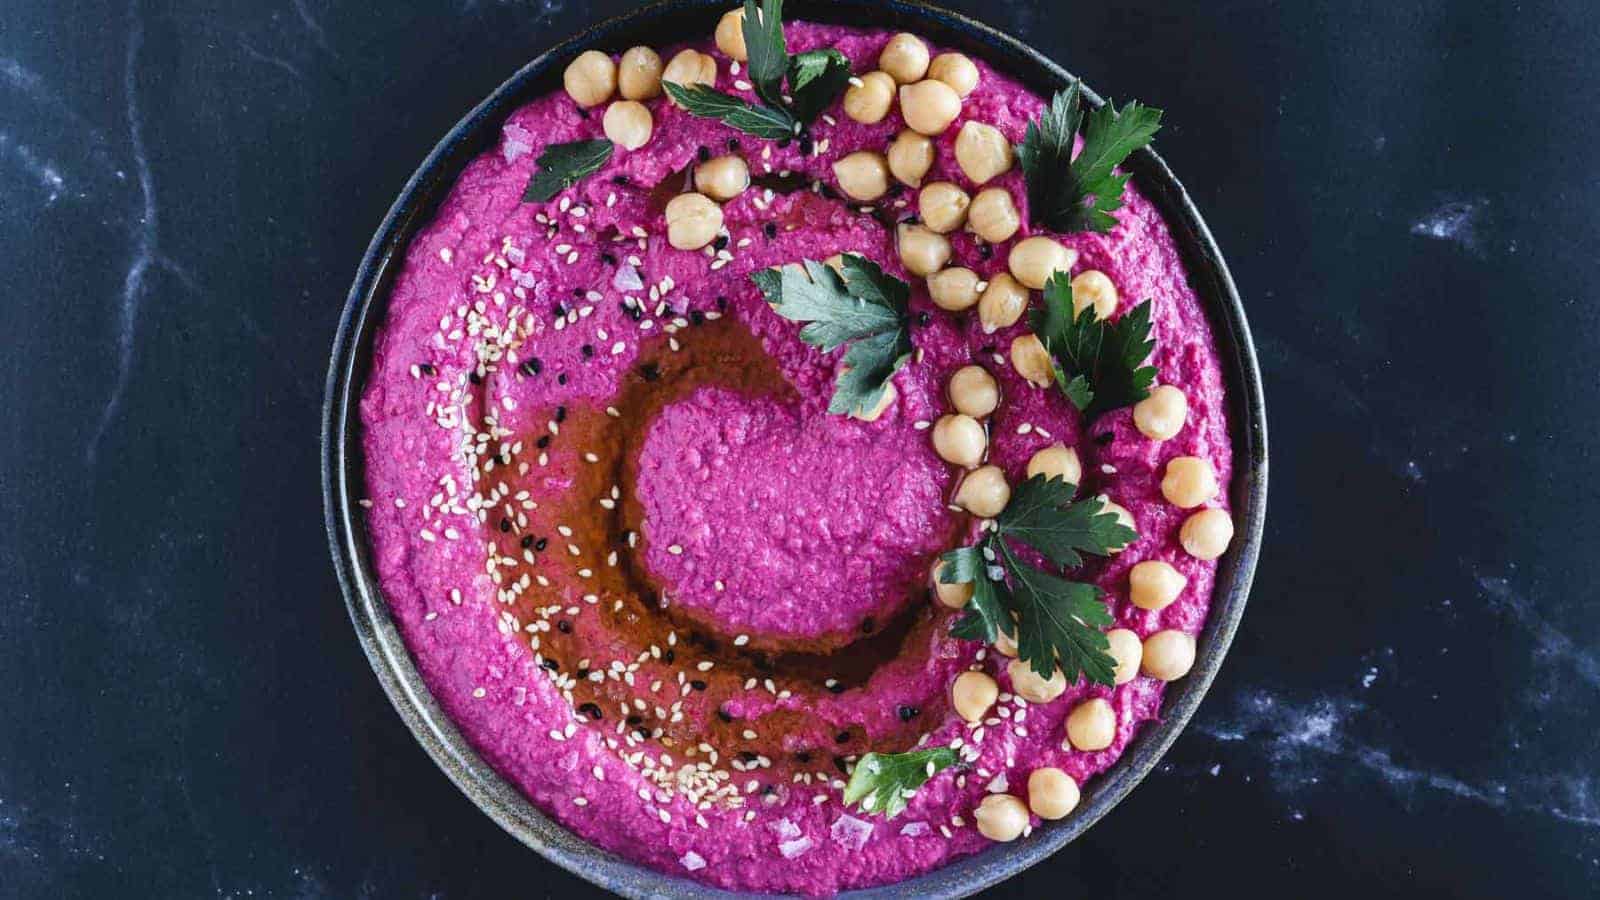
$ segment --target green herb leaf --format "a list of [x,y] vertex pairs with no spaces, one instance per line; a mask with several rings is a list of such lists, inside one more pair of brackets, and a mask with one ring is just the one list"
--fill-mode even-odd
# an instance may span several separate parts
[[985,552],[993,556],[993,551],[981,543],[975,546],[955,549],[942,555],[943,564],[937,577],[945,584],[970,583],[973,587],[973,594],[962,618],[952,625],[951,634],[958,638],[992,643],[1000,634],[1015,635],[1015,624],[1008,611],[1011,603],[1010,592],[1003,579],[992,579],[990,569],[997,564],[985,558]]
[[1015,489],[1009,502],[996,521],[1000,534],[1022,541],[1059,566],[1076,567],[1083,564],[1080,552],[1104,556],[1127,545],[1137,538],[1137,533],[1121,523],[1116,515],[1104,510],[1104,501],[1096,496],[1073,503],[1076,486],[1060,478],[1039,474],[1030,478]]
[[939,771],[955,764],[958,758],[955,751],[947,747],[893,754],[868,753],[858,761],[844,790],[843,798],[846,806],[858,804],[861,811],[893,818],[906,808],[908,798]]
[[1057,384],[1074,405],[1091,416],[1138,402],[1148,396],[1156,374],[1154,366],[1143,365],[1154,350],[1148,301],[1135,306],[1114,321],[1100,320],[1090,304],[1074,317],[1070,279],[1063,273],[1056,273],[1045,286],[1042,306],[1033,314],[1032,325],[1053,359]]
[[850,61],[840,50],[830,48],[823,50],[812,50],[790,57],[788,79],[789,89],[792,100],[790,107],[796,119],[805,124],[811,123],[845,90],[852,75]]
[[669,96],[691,114],[699,117],[718,119],[733,128],[758,137],[777,139],[792,137],[797,127],[794,118],[784,109],[751,104],[741,99],[719,92],[704,84],[694,84],[687,87],[670,82],[663,82],[663,87]]
[[546,147],[536,161],[537,169],[527,184],[522,198],[523,202],[548,201],[562,190],[573,185],[585,176],[601,168],[610,159],[614,148],[610,141],[601,139],[555,144]]
[[807,323],[798,335],[806,342],[828,353],[849,342],[829,408],[830,413],[850,414],[872,409],[880,400],[890,377],[906,362],[912,352],[907,305],[909,285],[889,275],[871,261],[854,253],[843,255],[843,277],[827,265],[810,261],[757,271],[750,276],[774,310],[786,319]]
[[1040,570],[1022,561],[1003,540],[997,540],[998,552],[1014,582],[1013,609],[1017,616],[1018,635],[1017,639],[1018,657],[1042,677],[1049,679],[1058,665],[1069,683],[1076,683],[1080,673],[1092,682],[1109,685],[1114,683],[1115,661],[1108,655],[1109,642],[1101,629],[1114,621],[1102,599],[1103,593],[1096,585],[1068,581]]
[[781,20],[782,0],[764,0],[760,7],[754,0],[745,0],[742,32],[747,51],[747,72],[749,80],[766,105],[779,109],[783,108],[782,86],[789,67],[789,58]]
[[1117,223],[1111,213],[1119,208],[1128,176],[1115,174],[1114,169],[1136,150],[1148,144],[1159,128],[1162,111],[1131,101],[1119,111],[1110,102],[1088,114],[1083,151],[1072,158],[1074,138],[1082,121],[1080,84],[1075,81],[1065,90],[1057,93],[1038,121],[1030,123],[1017,154],[1026,179],[1031,219],[1037,224],[1061,232],[1089,230],[1107,232]]

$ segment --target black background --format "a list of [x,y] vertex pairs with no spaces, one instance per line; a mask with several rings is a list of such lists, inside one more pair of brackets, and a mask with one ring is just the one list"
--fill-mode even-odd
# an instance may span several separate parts
[[[1250,611],[1214,690],[1161,769],[1084,839],[1000,890],[1038,896],[1161,897],[1243,890],[1290,896],[1591,896],[1600,872],[1600,624],[1596,454],[1600,174],[1595,163],[1600,38],[1591,3],[1117,2],[951,4],[1026,39],[1116,98],[1136,97],[1169,110],[1159,146],[1210,221],[1244,294],[1266,373],[1274,461],[1268,533]],[[626,3],[335,3],[331,0],[197,0],[187,3],[12,0],[0,12],[0,504],[0,896],[471,897],[594,893],[501,832],[437,772],[388,705],[356,644],[328,562],[317,477],[319,404],[332,331],[359,257],[390,201],[433,143],[468,107],[539,50]]]

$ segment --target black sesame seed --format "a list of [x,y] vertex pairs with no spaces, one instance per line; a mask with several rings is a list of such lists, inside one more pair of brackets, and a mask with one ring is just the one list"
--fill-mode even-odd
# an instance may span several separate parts
[[531,535],[526,535],[521,538],[520,545],[523,549],[531,548],[534,542],[534,537]]
[[845,688],[843,684],[835,682],[827,686],[827,688],[831,693],[838,694],[844,692]]
[[632,183],[628,175],[614,175],[611,180],[615,184],[623,186],[627,186]]
[[542,362],[537,358],[530,358],[522,363],[518,368],[524,375],[533,376],[542,373]]
[[764,785],[761,792],[763,796],[770,796],[776,794],[776,789],[772,784]]
[[725,723],[731,723],[733,720],[733,716],[728,713],[723,709],[719,707],[716,711],[718,718]]
[[926,327],[932,324],[932,315],[928,312],[924,311],[918,314],[918,325],[921,327]]
[[570,634],[572,630],[572,626],[569,620],[563,619],[562,620],[558,620],[557,627],[559,631],[565,634]]
[[847,732],[839,732],[835,737],[836,743],[843,744],[848,743],[850,739],[850,734]]
[[797,761],[803,764],[807,764],[811,762],[812,758],[812,754],[808,751],[801,751],[794,754]]
[[469,381],[475,385],[482,385],[482,378],[476,370],[474,370],[469,372]]
[[539,537],[534,544],[534,549],[537,551],[542,552],[548,547],[548,539],[544,537]]
[[618,264],[617,256],[607,251],[601,253],[601,258],[606,264],[614,266]]
[[752,658],[752,665],[759,671],[765,674],[772,674],[775,670],[774,665],[767,657],[758,655]]
[[986,243],[979,246],[979,254],[981,259],[986,260],[992,258],[994,251],[992,245]]
[[565,317],[567,310],[563,303],[558,301],[554,306],[553,311],[555,316],[558,318]]
[[787,148],[792,142],[791,138],[787,137],[777,140],[777,146],[780,148]]
[[587,668],[580,668],[575,671],[575,677],[579,680],[586,679],[591,671]]
[[589,119],[589,111],[583,107],[574,105],[574,109],[581,119]]
[[641,726],[634,729],[634,735],[641,740],[649,739],[649,730]]
[[592,702],[585,702],[578,707],[578,711],[593,720],[599,720],[603,718],[603,714],[599,706]]
[[758,754],[752,751],[740,751],[738,754],[738,759],[743,763],[748,764],[756,762],[758,758]]
[[802,155],[812,155],[815,146],[813,140],[808,136],[802,136],[800,139],[799,149]]
[[849,774],[847,763],[842,756],[833,756],[833,762],[837,769],[843,774]]
[[995,353],[997,348],[993,343],[980,348],[980,353],[984,355],[991,355]]
[[763,229],[765,236],[769,239],[775,238],[777,233],[777,223],[769,222],[764,224]]
[[578,287],[573,287],[572,292],[573,296],[580,299],[584,297],[586,293],[585,289]]
[[716,303],[719,310],[726,310],[728,305],[728,298],[725,296],[718,296],[716,299]]
[[907,705],[898,706],[897,713],[902,722],[908,722],[920,714],[920,710],[916,707]]
[[559,385],[566,385],[568,381],[568,376],[564,373],[558,374],[557,380]]
[[727,148],[730,153],[738,151],[740,148],[740,141],[736,138],[729,138],[726,143]]
[[660,372],[658,364],[651,362],[643,364],[640,368],[640,374],[643,379],[649,382],[655,382],[660,376]]
[[729,237],[725,234],[720,234],[712,241],[712,246],[714,250],[719,251],[725,249],[729,242]]
[[509,518],[502,517],[498,525],[502,533],[509,533],[512,527],[512,523]]
[[839,194],[826,184],[819,183],[819,193],[823,198],[836,200],[839,199]]
[[641,716],[637,715],[628,715],[625,723],[631,726],[636,726],[642,723],[643,720]]
[[1115,437],[1114,433],[1108,431],[1095,436],[1094,440],[1098,445],[1103,446],[1107,445],[1113,441]]
[[435,375],[437,371],[435,367],[428,363],[421,363],[418,368],[420,373],[426,376],[431,376]]
[[554,416],[554,420],[558,423],[564,422],[566,415],[566,407],[562,405],[556,408]]
[[549,658],[547,658],[542,661],[541,666],[546,669],[553,672],[558,671],[560,667],[557,660]]
[[711,156],[710,150],[704,146],[700,146],[697,150],[697,157],[700,162],[706,162],[710,160]]
[[672,664],[675,660],[675,651],[670,648],[663,652],[662,657],[663,661],[668,664]]
[[706,320],[704,313],[698,310],[690,311],[689,317],[692,325],[703,325]]
[[593,346],[589,344],[585,344],[580,347],[581,354],[586,358],[592,358],[595,352],[595,350]]
[[536,446],[541,449],[546,448],[550,445],[551,439],[551,435],[545,434],[547,435],[541,435],[536,441]]
[[703,691],[707,689],[708,686],[706,681],[696,679],[689,682],[692,689],[698,691]]
[[871,633],[875,628],[875,619],[869,616],[863,619],[860,625],[860,628],[863,633]]

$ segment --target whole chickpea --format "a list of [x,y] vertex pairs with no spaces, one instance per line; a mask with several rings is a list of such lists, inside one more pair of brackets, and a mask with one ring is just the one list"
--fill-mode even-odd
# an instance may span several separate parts
[[694,171],[694,183],[698,191],[720,202],[730,200],[740,195],[751,184],[747,163],[738,155],[723,155],[697,165]]
[[902,116],[910,128],[925,135],[933,136],[943,133],[960,113],[961,101],[953,89],[942,81],[925,80],[904,85],[898,90]]
[[900,33],[893,36],[885,46],[879,57],[879,69],[887,73],[901,84],[909,84],[923,78],[930,66],[930,53],[925,43],[917,36],[907,33]]
[[965,221],[970,199],[964,190],[949,182],[934,182],[923,187],[918,193],[918,211],[925,226],[931,230],[944,235],[958,229]]
[[990,373],[980,365],[966,365],[954,373],[950,378],[948,390],[952,403],[959,412],[977,418],[988,416],[997,408],[999,401],[998,383]]
[[979,192],[973,200],[968,212],[968,224],[971,231],[983,240],[993,244],[1002,243],[1015,235],[1021,226],[1020,214],[1009,190],[1002,187],[990,187]]
[[609,99],[616,87],[617,79],[616,66],[608,55],[596,50],[589,50],[579,55],[564,70],[563,81],[566,92],[575,103],[585,108],[597,106]]
[[873,71],[859,77],[845,91],[842,103],[844,111],[852,120],[864,124],[876,124],[887,116],[892,105],[895,91],[895,80],[885,72]]
[[662,93],[661,83],[664,64],[656,51],[646,46],[636,46],[624,52],[618,66],[618,86],[623,99],[641,101],[655,98]]
[[715,30],[714,37],[715,43],[719,50],[732,59],[743,62],[749,58],[743,32],[744,9],[740,7],[727,12],[720,18]]
[[653,129],[652,117],[647,107],[638,101],[622,100],[611,103],[607,108],[602,119],[604,132],[609,140],[629,151],[637,150],[649,142]]
[[1013,164],[1014,156],[1012,145],[998,129],[991,125],[968,120],[962,127],[955,142],[955,156],[964,174],[976,184],[981,184],[1010,170]]
[[930,298],[940,308],[951,311],[962,311],[970,308],[980,300],[977,288],[979,279],[976,273],[963,267],[953,267],[944,269],[928,277],[927,282]]
[[879,199],[887,192],[889,176],[887,162],[882,154],[866,150],[853,152],[833,163],[833,169],[841,190],[852,199],[863,202],[869,202]]
[[926,277],[942,269],[949,260],[952,252],[949,239],[921,225],[900,225],[897,229],[898,252],[903,266],[913,275]]
[[978,309],[980,322],[985,333],[992,333],[1001,328],[1009,327],[1019,321],[1028,305],[1028,292],[1009,274],[999,273],[989,281],[980,298]]
[[929,77],[943,82],[951,86],[962,99],[968,96],[976,87],[979,81],[979,73],[975,64],[965,55],[953,52],[938,54],[932,59],[928,72]]
[[720,231],[723,224],[722,210],[714,201],[702,194],[691,192],[677,195],[668,202],[665,213],[668,229],[668,238],[670,246],[682,250],[697,250],[711,243]]
[[914,188],[919,186],[933,164],[935,153],[931,138],[906,128],[900,132],[890,146],[887,155],[890,171],[901,183]]

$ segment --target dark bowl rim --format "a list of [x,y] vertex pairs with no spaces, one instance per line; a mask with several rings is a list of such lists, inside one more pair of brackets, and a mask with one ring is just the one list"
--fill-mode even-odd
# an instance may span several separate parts
[[[555,77],[555,66],[589,47],[612,47],[619,39],[661,22],[670,34],[687,34],[690,22],[707,23],[730,4],[725,0],[662,0],[592,26],[547,50],[517,71],[457,122],[410,177],[369,244],[341,315],[330,361],[321,427],[321,469],[326,527],[339,584],[363,649],[392,704],[431,758],[469,798],[504,829],[549,860],[600,887],[630,897],[668,896],[729,897],[733,894],[635,863],[590,844],[544,814],[481,758],[430,694],[390,616],[370,564],[358,499],[362,494],[359,400],[372,338],[386,305],[388,286],[412,237],[427,221],[466,163],[483,150],[511,110],[536,96],[537,82]],[[1219,669],[1245,608],[1263,534],[1267,488],[1267,446],[1264,391],[1241,299],[1219,249],[1192,201],[1164,161],[1148,147],[1129,160],[1134,179],[1166,217],[1212,325],[1227,378],[1235,455],[1232,495],[1236,529],[1235,543],[1221,561],[1210,610],[1192,673],[1166,692],[1159,722],[1146,727],[1111,768],[1086,784],[1077,814],[1039,829],[1027,840],[994,846],[903,882],[846,892],[846,897],[963,897],[998,883],[1052,855],[1103,817],[1152,770],[1188,722]],[[917,0],[811,0],[797,18],[880,26],[918,27],[936,42],[976,53],[1043,94],[1065,85],[1073,76],[1040,52],[981,22]],[[1098,106],[1102,99],[1085,86],[1083,95]]]

